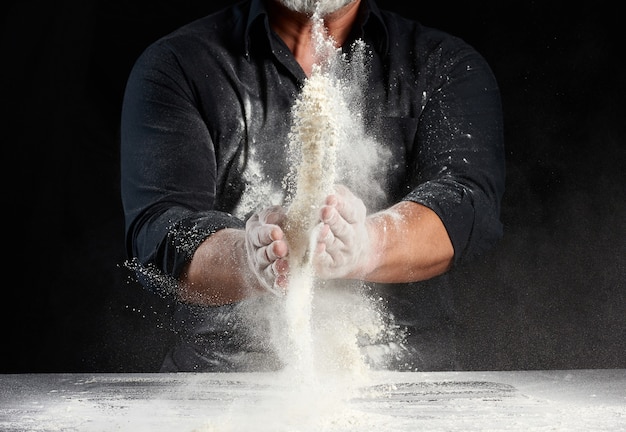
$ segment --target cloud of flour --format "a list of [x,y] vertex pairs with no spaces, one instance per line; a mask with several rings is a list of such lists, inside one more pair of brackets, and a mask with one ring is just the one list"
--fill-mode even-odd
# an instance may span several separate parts
[[[290,196],[288,218],[307,219],[306,225],[300,224],[299,229],[312,229],[316,222],[317,207],[330,191],[327,183],[343,184],[364,201],[368,209],[379,208],[384,199],[385,185],[371,179],[384,179],[390,153],[366,132],[363,100],[367,89],[369,66],[366,44],[357,40],[346,54],[335,48],[335,42],[326,34],[322,20],[313,15],[313,39],[316,49],[316,60],[311,73],[292,109],[292,129],[290,135],[288,155],[292,169],[285,181]],[[286,296],[284,320],[281,326],[273,326],[272,341],[288,367],[296,363],[299,371],[312,368],[316,374],[332,371],[347,372],[358,375],[374,363],[377,368],[385,366],[385,354],[374,359],[364,357],[363,346],[382,344],[391,339],[398,340],[379,299],[369,297],[366,285],[358,281],[322,281],[318,280],[292,277]],[[302,237],[293,235],[286,229],[286,237],[292,247],[292,239]],[[296,304],[300,309],[292,310]],[[312,358],[303,359],[304,354]]]
[[[352,44],[347,54],[334,47],[335,41],[326,34],[322,20],[313,16],[313,37],[316,49],[317,61],[300,97],[295,103],[292,112],[292,122],[296,128],[302,122],[301,113],[302,95],[306,93],[307,86],[316,84],[323,77],[327,87],[325,91],[328,98],[327,104],[332,105],[333,118],[331,126],[336,137],[334,141],[336,143],[333,173],[335,183],[346,185],[353,193],[364,201],[368,209],[379,208],[385,197],[385,184],[371,179],[385,179],[391,152],[366,132],[364,105],[364,96],[367,89],[369,70],[368,46],[360,39]],[[293,195],[295,191],[295,179],[300,160],[304,157],[300,152],[300,137],[291,136],[290,155],[293,169],[286,180],[286,185]]]

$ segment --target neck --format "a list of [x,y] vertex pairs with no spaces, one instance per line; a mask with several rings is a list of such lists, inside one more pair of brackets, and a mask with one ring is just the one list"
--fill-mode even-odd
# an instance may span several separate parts
[[[270,25],[291,51],[307,76],[310,76],[312,66],[315,60],[315,49],[312,37],[313,22],[310,15],[292,11],[275,0],[270,0],[268,4],[268,8],[270,20]],[[360,0],[354,0],[353,2],[334,12],[323,16],[324,26],[328,34],[339,48],[347,40],[357,16]]]

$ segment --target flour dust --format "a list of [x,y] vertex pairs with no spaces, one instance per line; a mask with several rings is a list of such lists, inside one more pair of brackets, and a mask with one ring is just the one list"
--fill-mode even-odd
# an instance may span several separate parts
[[[286,403],[299,405],[303,400],[305,411],[320,407],[318,397],[333,402],[325,407],[337,409],[351,397],[352,390],[366,383],[370,366],[361,345],[384,337],[390,332],[384,312],[378,301],[367,296],[367,287],[357,281],[322,281],[316,279],[309,258],[319,224],[319,209],[325,197],[333,192],[336,184],[344,184],[360,197],[366,196],[371,204],[384,199],[384,185],[372,185],[371,175],[388,165],[384,162],[386,155],[377,142],[365,133],[364,116],[362,104],[368,69],[366,46],[361,40],[353,44],[348,56],[335,47],[335,41],[327,35],[322,19],[314,13],[312,35],[316,50],[315,63],[292,109],[292,127],[289,137],[289,156],[291,169],[284,182],[288,192],[285,234],[290,247],[290,282],[285,296],[282,326],[274,325],[273,343],[285,366],[283,374],[290,389]],[[331,410],[319,414],[329,416]],[[291,406],[293,413],[299,410]]]

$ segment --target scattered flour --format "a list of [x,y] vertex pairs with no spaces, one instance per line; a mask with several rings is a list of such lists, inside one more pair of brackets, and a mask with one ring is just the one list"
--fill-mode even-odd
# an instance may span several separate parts
[[[292,162],[292,170],[285,181],[290,195],[285,234],[290,247],[290,282],[285,301],[285,323],[287,327],[287,337],[284,346],[278,348],[283,354],[287,370],[291,370],[309,392],[313,382],[318,382],[320,373],[330,370],[356,371],[360,373],[366,370],[357,342],[361,322],[357,323],[352,318],[364,315],[355,311],[348,313],[344,306],[358,304],[368,311],[368,307],[361,301],[332,294],[333,290],[314,278],[309,256],[319,226],[319,209],[325,197],[332,192],[341,170],[336,155],[351,144],[347,131],[354,130],[355,120],[346,91],[345,71],[348,65],[340,50],[336,49],[334,40],[327,35],[321,18],[314,14],[312,36],[316,52],[316,62],[292,109],[292,127],[289,137],[289,156]],[[314,315],[324,315],[324,320],[319,320]]]

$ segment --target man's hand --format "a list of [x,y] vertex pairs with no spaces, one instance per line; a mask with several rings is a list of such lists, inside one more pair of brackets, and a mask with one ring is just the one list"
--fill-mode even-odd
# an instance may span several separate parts
[[339,185],[336,189],[336,194],[328,196],[320,211],[320,216],[322,224],[315,253],[313,259],[314,268],[318,277],[326,279],[343,278],[362,278],[368,271],[368,262],[370,254],[370,237],[366,223],[366,209],[363,201],[352,194],[346,187]]
[[246,249],[249,267],[263,287],[276,294],[282,294],[286,288],[287,282],[288,263],[286,258],[288,249],[281,226],[285,219],[285,210],[279,206],[274,206],[256,213],[247,220],[246,227]]

